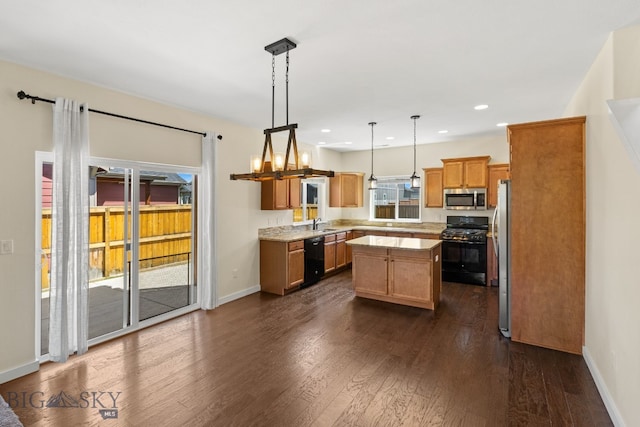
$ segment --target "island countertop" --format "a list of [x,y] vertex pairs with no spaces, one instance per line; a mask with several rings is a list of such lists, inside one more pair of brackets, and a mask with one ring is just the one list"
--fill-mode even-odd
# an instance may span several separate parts
[[360,246],[379,247],[396,249],[411,250],[430,250],[441,244],[441,240],[414,238],[395,237],[383,236],[369,235],[346,241],[347,245]]

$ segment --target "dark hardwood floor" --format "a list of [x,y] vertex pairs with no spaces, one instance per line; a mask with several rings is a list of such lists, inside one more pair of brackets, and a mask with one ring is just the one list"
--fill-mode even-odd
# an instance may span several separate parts
[[[45,363],[40,371],[0,386],[0,394],[11,405],[25,426],[66,426],[87,425],[124,426],[271,426],[392,425],[529,426],[533,425],[588,426],[612,425],[585,363],[580,356],[514,343],[501,337],[497,329],[497,289],[444,282],[441,305],[436,312],[357,298],[353,294],[349,270],[301,291],[282,297],[257,293],[230,303],[210,312],[199,311],[91,348],[87,354],[72,358],[65,364]],[[60,396],[55,402],[79,407],[45,407],[51,396]]]

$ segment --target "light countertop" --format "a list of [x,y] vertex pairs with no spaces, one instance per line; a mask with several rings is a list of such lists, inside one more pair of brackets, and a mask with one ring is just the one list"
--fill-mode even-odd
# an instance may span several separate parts
[[285,242],[290,242],[320,236],[333,234],[341,232],[362,230],[363,231],[396,232],[421,233],[439,235],[447,225],[443,224],[436,224],[430,223],[418,227],[384,226],[356,225],[333,225],[327,226],[321,225],[321,230],[289,230],[275,233],[263,234],[259,235],[259,240],[265,240]]
[[430,250],[441,244],[440,240],[412,238],[406,238],[382,236],[373,236],[369,235],[346,241],[347,244],[354,246],[384,247],[394,249],[417,250]]

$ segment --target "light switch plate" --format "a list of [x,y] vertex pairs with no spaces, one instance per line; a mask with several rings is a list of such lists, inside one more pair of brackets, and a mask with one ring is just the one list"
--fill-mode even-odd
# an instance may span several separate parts
[[0,254],[3,255],[8,254],[12,254],[13,252],[13,240],[1,240],[0,243]]

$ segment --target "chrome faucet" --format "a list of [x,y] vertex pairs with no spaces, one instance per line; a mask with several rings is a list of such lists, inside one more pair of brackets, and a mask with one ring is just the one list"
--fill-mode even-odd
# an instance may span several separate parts
[[320,217],[313,219],[312,230],[318,230],[318,225],[321,219]]

